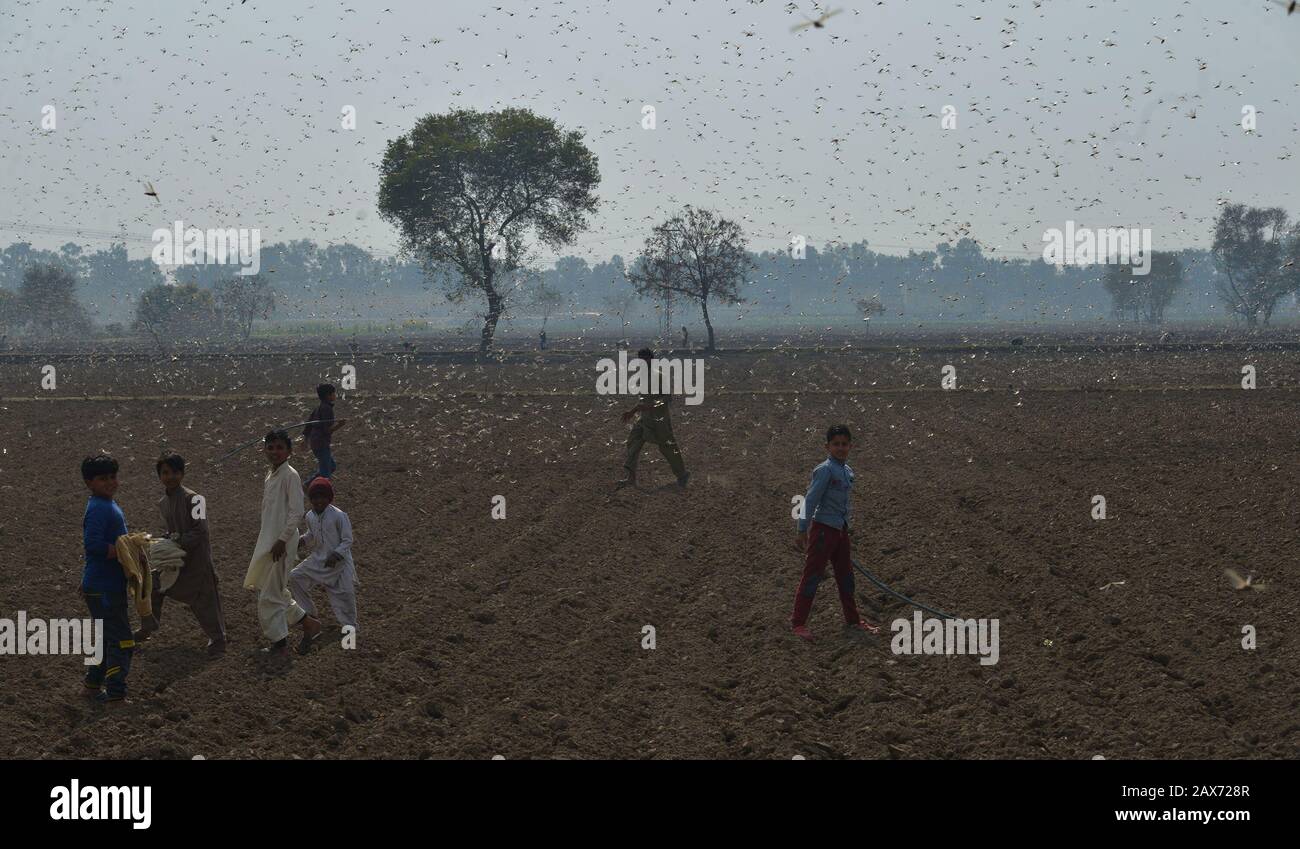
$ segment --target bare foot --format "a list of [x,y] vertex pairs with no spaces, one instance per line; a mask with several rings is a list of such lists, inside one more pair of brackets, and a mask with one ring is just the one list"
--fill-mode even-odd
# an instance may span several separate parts
[[305,655],[309,652],[312,645],[321,632],[322,628],[320,621],[311,616],[307,616],[302,620],[303,632],[303,636],[297,647],[297,652],[301,655]]

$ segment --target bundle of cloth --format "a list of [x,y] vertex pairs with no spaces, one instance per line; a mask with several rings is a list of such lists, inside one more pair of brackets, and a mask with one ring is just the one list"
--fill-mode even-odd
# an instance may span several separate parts
[[184,551],[176,542],[168,538],[155,538],[145,532],[133,532],[118,537],[115,544],[118,561],[122,568],[138,613],[142,617],[152,617],[152,568],[161,570],[159,585],[163,592],[174,583],[183,565]]
[[148,562],[151,569],[160,570],[159,587],[162,592],[167,592],[176,581],[184,564],[185,552],[181,546],[174,540],[170,538],[154,539],[150,545],[147,555]]

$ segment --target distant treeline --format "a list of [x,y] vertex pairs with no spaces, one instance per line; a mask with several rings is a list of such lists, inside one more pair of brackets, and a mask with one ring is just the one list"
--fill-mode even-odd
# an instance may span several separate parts
[[[1039,259],[1002,257],[982,250],[972,239],[962,239],[955,245],[939,244],[934,251],[910,252],[904,256],[874,252],[866,241],[818,248],[809,245],[799,259],[788,251],[750,252],[754,268],[741,290],[744,314],[860,317],[863,300],[879,303],[876,319],[977,321],[1094,319],[1123,313],[1104,285],[1106,265],[1056,267]],[[353,244],[320,245],[302,240],[262,247],[260,270],[276,297],[275,318],[350,321],[378,318],[431,316],[449,312],[437,288],[419,263],[380,258]],[[129,259],[123,243],[92,252],[70,242],[57,251],[36,250],[28,243],[13,243],[0,252],[0,323],[5,333],[14,330],[19,318],[15,302],[25,273],[32,265],[49,264],[66,268],[77,280],[76,298],[94,325],[133,324],[142,293],[163,283],[192,284],[217,293],[220,283],[237,276],[238,265],[180,265],[168,276],[149,259]],[[594,264],[570,255],[534,273],[524,287],[542,285],[561,294],[563,306],[553,314],[558,318],[573,312],[611,313],[611,300],[630,292],[624,259],[619,255]],[[1219,273],[1209,251],[1189,249],[1171,252],[1181,263],[1182,280],[1162,318],[1224,317],[1227,312],[1215,288]],[[676,325],[694,322],[696,309],[685,303],[671,306]],[[632,304],[628,315],[661,316],[663,305]],[[515,299],[515,315],[530,315],[526,296]]]

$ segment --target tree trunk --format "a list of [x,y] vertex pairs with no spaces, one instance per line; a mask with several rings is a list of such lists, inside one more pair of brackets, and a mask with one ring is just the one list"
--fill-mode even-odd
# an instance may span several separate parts
[[712,326],[707,306],[707,299],[703,299],[701,303],[703,319],[707,329],[708,340],[706,349],[708,353],[715,353],[715,339],[713,326]]
[[503,300],[489,282],[487,288],[488,304],[489,308],[482,331],[479,350],[479,354],[486,354],[491,344],[497,324],[503,312]]

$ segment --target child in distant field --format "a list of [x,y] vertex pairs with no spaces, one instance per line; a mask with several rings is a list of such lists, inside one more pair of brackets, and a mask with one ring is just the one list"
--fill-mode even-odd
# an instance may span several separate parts
[[129,617],[127,582],[122,568],[117,559],[116,540],[128,532],[124,514],[113,498],[118,490],[119,463],[109,455],[101,454],[82,460],[81,469],[82,477],[90,493],[83,520],[83,539],[85,562],[80,589],[93,619],[103,621],[103,654],[101,662],[89,669],[84,680],[86,693],[102,704],[125,701],[127,687],[126,681],[135,644]]
[[[657,444],[675,476],[680,487],[685,488],[689,479],[679,446],[674,435],[668,407],[671,396],[670,392],[652,393],[651,386],[647,386],[646,393],[640,396],[637,405],[622,414],[622,422],[627,423],[639,414],[639,418],[630,431],[626,442],[625,463],[625,477],[617,482],[616,487],[636,486],[637,468],[640,453],[646,441]],[[647,366],[653,367],[654,351],[648,348],[638,350],[638,357],[646,362]]]
[[330,479],[337,466],[332,455],[331,445],[332,433],[346,424],[346,419],[335,420],[334,406],[336,398],[336,388],[331,384],[323,383],[317,386],[317,393],[320,403],[309,416],[309,421],[315,423],[306,425],[302,435],[303,442],[308,445],[318,462],[318,471],[310,477],[309,482],[319,477]]
[[[161,621],[164,602],[168,597],[188,606],[208,639],[207,652],[212,658],[224,654],[226,647],[226,631],[215,569],[213,564],[206,511],[195,511],[201,497],[183,484],[186,461],[178,454],[168,451],[156,461],[156,472],[165,491],[159,502],[161,517],[168,534],[185,552],[184,564],[170,587],[162,589],[162,572],[155,571],[153,578],[152,605],[155,626]],[[153,630],[147,623],[134,635],[138,643],[148,640]]]
[[[312,509],[306,513],[308,531],[299,541],[312,552],[290,572],[290,587],[297,604],[310,616],[316,615],[310,592],[315,585],[324,586],[331,606],[340,625],[353,629],[354,635],[357,622],[355,587],[356,577],[352,551],[353,540],[351,523],[346,513],[333,504],[334,491],[328,479],[318,478],[308,485],[308,496]],[[307,654],[317,635],[305,632],[298,647],[299,654]]]
[[298,525],[303,515],[303,495],[300,476],[288,462],[292,449],[292,442],[286,430],[273,430],[264,437],[264,449],[270,468],[264,481],[260,534],[244,582],[244,588],[257,591],[259,620],[264,634],[273,643],[261,651],[276,657],[287,657],[288,635],[290,625],[301,623],[305,634],[316,635],[322,624],[296,604],[287,586],[288,560],[297,558]]
[[879,633],[879,628],[860,617],[854,600],[855,584],[851,559],[849,522],[850,496],[855,476],[846,461],[851,445],[851,433],[846,425],[836,425],[827,430],[827,459],[814,468],[811,484],[805,498],[803,518],[799,519],[796,548],[805,554],[805,565],[796,595],[791,621],[793,633],[806,640],[812,640],[812,633],[806,624],[818,585],[823,578],[828,560],[832,564],[846,627],[871,633]]

